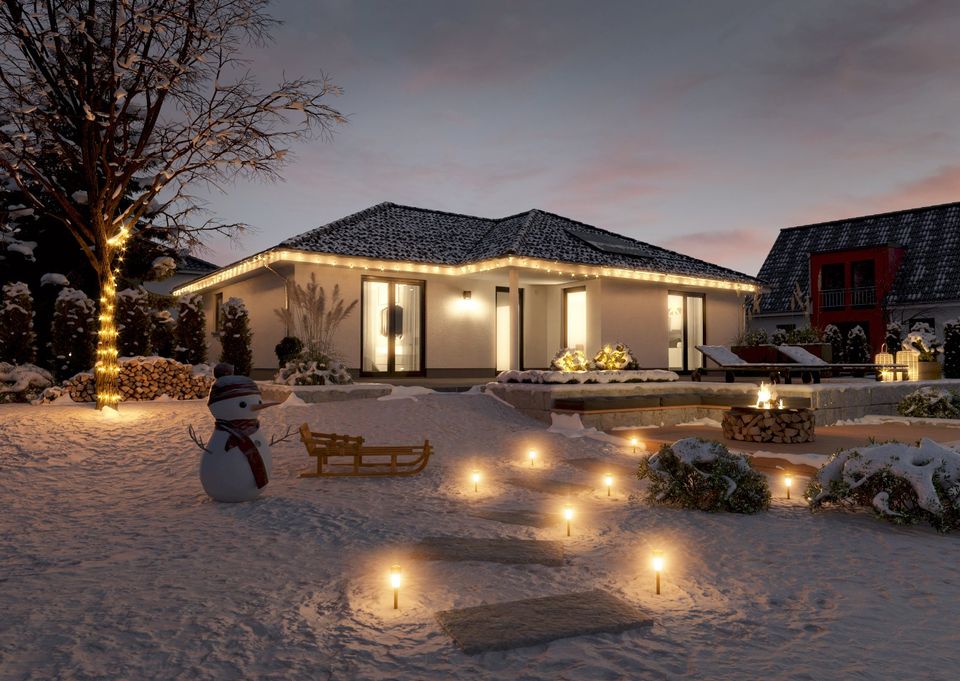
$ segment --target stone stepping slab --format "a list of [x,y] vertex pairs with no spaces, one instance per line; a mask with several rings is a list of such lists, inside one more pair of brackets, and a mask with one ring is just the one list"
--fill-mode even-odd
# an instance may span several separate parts
[[545,643],[558,639],[602,633],[616,633],[653,625],[653,619],[644,611],[601,590],[505,602],[438,612],[436,616],[441,627],[467,655],[491,651],[506,650]]
[[507,483],[515,486],[534,491],[542,492],[550,494],[567,496],[579,494],[592,491],[594,487],[531,476],[530,477],[512,478],[506,480]]
[[608,472],[624,478],[635,478],[637,471],[637,467],[632,467],[611,463],[601,459],[593,458],[566,459],[564,462],[576,468],[590,472],[599,476]]
[[412,547],[411,557],[415,559],[443,561],[477,561],[510,564],[540,564],[554,567],[563,565],[563,546],[561,541],[529,540],[504,538],[426,537]]
[[560,514],[550,514],[527,510],[484,510],[471,513],[471,517],[496,521],[501,523],[542,528],[554,527],[560,524],[562,520]]

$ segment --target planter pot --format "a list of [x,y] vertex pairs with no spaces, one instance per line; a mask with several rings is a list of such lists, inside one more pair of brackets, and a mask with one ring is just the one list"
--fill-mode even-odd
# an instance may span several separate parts
[[936,361],[920,361],[918,364],[918,379],[922,381],[929,380],[938,380],[942,378],[942,372],[941,365]]

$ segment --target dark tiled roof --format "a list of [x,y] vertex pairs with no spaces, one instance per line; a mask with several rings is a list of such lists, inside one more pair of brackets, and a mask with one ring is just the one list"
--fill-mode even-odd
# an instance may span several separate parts
[[[536,209],[498,220],[383,203],[281,242],[278,247],[361,257],[451,265],[457,265],[511,255],[568,263],[614,267],[752,283],[756,280],[748,275]],[[588,244],[592,237],[615,245],[615,252]]]
[[803,292],[809,292],[809,254],[813,253],[893,244],[904,248],[904,257],[886,301],[888,305],[922,304],[935,302],[960,300],[960,214],[960,202],[782,229],[757,277],[770,289],[761,297],[761,313],[790,312],[793,292],[797,284]]
[[184,274],[205,274],[219,269],[219,266],[186,253],[178,255],[177,272]]

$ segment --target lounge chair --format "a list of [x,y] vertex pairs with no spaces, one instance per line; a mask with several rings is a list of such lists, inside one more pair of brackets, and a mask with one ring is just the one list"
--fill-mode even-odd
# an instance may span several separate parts
[[[726,382],[731,383],[735,381],[736,374],[769,374],[771,383],[792,383],[792,372],[800,371],[804,381],[819,383],[819,366],[812,369],[792,362],[788,363],[751,363],[738,356],[725,346],[697,345],[696,349],[708,359],[718,365],[719,369],[724,371]],[[710,370],[705,367],[693,371],[692,380],[698,381]]]

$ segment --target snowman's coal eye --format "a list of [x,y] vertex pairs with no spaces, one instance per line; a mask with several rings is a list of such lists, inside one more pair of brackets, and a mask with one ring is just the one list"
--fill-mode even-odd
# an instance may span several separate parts
[[240,408],[245,408],[247,407],[247,403],[245,401],[241,401],[239,404]]

